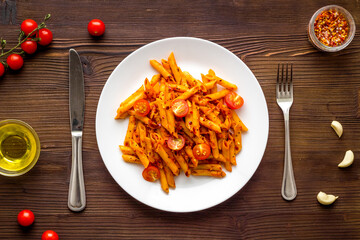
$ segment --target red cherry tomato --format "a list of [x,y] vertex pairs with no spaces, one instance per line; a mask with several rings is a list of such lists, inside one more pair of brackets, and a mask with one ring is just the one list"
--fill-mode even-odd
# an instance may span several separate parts
[[19,70],[23,65],[23,58],[18,54],[10,54],[7,58],[7,63],[9,67],[13,70]]
[[209,157],[211,152],[210,146],[208,144],[202,143],[201,144],[197,144],[193,149],[193,153],[194,157],[198,160],[203,160]]
[[148,166],[148,167],[144,169],[142,174],[144,179],[147,181],[152,182],[153,182],[159,179],[160,177],[160,173],[157,167],[153,166]]
[[31,225],[32,224],[33,224],[35,217],[32,211],[28,210],[23,210],[18,214],[17,219],[18,223],[22,226],[26,227]]
[[54,231],[52,230],[48,230],[44,232],[42,236],[41,240],[59,240],[58,234]]
[[141,116],[146,116],[150,111],[150,106],[148,101],[144,99],[141,99],[137,100],[134,104],[134,109],[136,113],[137,114]]
[[5,72],[5,68],[3,64],[0,62],[0,77],[2,77],[3,76]]
[[225,102],[229,108],[234,109],[238,109],[243,106],[244,102],[243,98],[239,95],[238,96],[235,92],[231,92],[225,96]]
[[172,102],[172,110],[177,117],[185,117],[187,114],[189,110],[189,107],[186,101],[182,99],[177,99]]
[[105,30],[105,25],[102,20],[96,19],[94,19],[90,21],[88,25],[88,32],[93,36],[100,36],[104,34]]
[[[21,31],[23,31],[27,37],[28,33],[29,34],[38,27],[38,25],[34,20],[30,19],[27,19],[23,21],[21,25]],[[31,36],[35,35],[36,32],[33,32],[31,35]]]
[[28,54],[32,54],[36,52],[37,48],[37,44],[36,42],[31,40],[32,39],[29,39],[27,40],[21,44],[21,46],[22,50]]
[[167,143],[168,147],[173,150],[180,150],[184,147],[185,143],[185,139],[180,134],[179,136],[178,134],[179,138],[175,138],[171,136],[168,138]]
[[50,30],[46,28],[43,28],[38,31],[37,36],[40,40],[39,39],[38,44],[43,45],[41,46],[46,46],[50,44],[51,43],[53,39],[53,35],[51,31]]

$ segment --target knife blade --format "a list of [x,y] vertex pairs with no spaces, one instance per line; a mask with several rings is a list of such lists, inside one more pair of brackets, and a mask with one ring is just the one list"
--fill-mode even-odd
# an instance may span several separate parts
[[75,49],[69,49],[69,107],[72,142],[72,160],[68,198],[68,208],[73,211],[82,211],[86,205],[86,198],[82,162],[82,141],[84,117],[85,100],[83,72],[82,65],[79,56]]

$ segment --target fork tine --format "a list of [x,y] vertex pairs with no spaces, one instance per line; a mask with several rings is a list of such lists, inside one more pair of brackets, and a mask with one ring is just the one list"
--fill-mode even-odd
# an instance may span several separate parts
[[280,81],[279,76],[280,66],[280,62],[278,65],[277,75],[276,90],[276,97],[279,97],[279,87]]
[[284,64],[281,64],[281,84],[280,82],[281,86],[281,94],[283,94],[284,90]]
[[288,74],[289,76],[288,71],[288,63],[286,63],[286,79],[284,87],[285,89],[285,94],[288,94],[289,92],[289,78]]
[[291,71],[290,76],[290,95],[293,96],[293,64],[291,64],[291,68],[290,73]]

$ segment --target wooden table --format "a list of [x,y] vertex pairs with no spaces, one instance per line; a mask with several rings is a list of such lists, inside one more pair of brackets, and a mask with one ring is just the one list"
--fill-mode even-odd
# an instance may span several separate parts
[[[15,46],[20,23],[28,17],[39,21],[48,13],[53,14],[47,25],[54,32],[54,41],[49,47],[25,59],[24,68],[17,72],[8,72],[0,81],[0,119],[20,119],[30,124],[37,132],[41,141],[41,156],[36,166],[29,173],[17,178],[0,177],[0,239],[40,239],[43,231],[53,228],[62,239],[282,239],[351,239],[360,238],[360,188],[359,184],[360,126],[359,88],[360,84],[360,52],[359,29],[351,45],[339,53],[330,54],[317,51],[308,41],[306,27],[314,11],[330,3],[322,0],[290,1],[280,0],[258,1],[69,1],[29,1],[1,0],[0,5],[0,35],[8,40],[8,46]],[[230,199],[219,205],[204,211],[182,214],[164,212],[148,207],[129,196],[112,178],[105,167],[98,151],[95,134],[95,119],[97,103],[104,84],[115,67],[129,54],[140,47],[155,40],[175,36],[187,36],[203,38],[224,46],[244,61],[254,73],[263,89],[268,104],[270,124],[268,144],[260,166],[248,184]],[[77,48],[84,65],[86,100],[83,152],[87,195],[87,209],[80,213],[70,212],[67,207],[67,196],[70,170],[71,148],[70,126],[68,112],[68,48]],[[275,100],[276,67],[279,62],[294,62],[294,103],[290,112],[291,144],[294,169],[298,190],[297,198],[290,202],[283,200],[280,194],[283,167],[284,147],[283,115]],[[106,24],[106,34],[100,39],[92,39],[87,32],[87,23],[94,18],[101,18]],[[23,230],[17,225],[16,218],[21,209],[30,209],[36,214],[36,222],[31,229]],[[317,202],[316,195],[320,190],[340,196],[336,203],[329,207],[324,207]],[[356,1],[332,1],[342,6],[352,13],[359,28],[360,4]],[[355,152],[355,163],[347,169],[339,169],[337,165],[349,148]],[[344,126],[344,135],[339,140],[330,126],[332,120],[339,120]]]

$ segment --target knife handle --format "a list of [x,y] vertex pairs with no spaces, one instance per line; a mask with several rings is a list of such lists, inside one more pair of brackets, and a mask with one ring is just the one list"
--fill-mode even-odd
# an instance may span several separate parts
[[81,211],[85,208],[86,204],[86,199],[84,181],[83,171],[82,164],[82,132],[72,132],[72,163],[69,188],[68,202],[68,206],[70,210],[77,212]]

